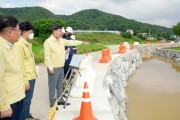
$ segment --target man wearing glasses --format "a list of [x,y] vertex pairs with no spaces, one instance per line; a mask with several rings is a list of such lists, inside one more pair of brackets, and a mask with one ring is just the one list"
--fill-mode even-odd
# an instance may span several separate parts
[[19,55],[16,51],[13,46],[14,43],[17,42],[20,36],[21,31],[19,29],[18,21],[16,18],[12,17],[4,17],[0,19],[0,120],[18,120],[20,119],[20,115],[22,111],[22,100],[25,96],[25,85],[22,73],[20,66],[20,62]]

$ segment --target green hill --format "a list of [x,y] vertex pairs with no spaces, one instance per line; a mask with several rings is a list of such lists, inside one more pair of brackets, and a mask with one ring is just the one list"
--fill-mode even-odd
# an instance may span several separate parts
[[53,18],[56,16],[53,13],[46,9],[41,7],[23,7],[21,8],[0,8],[0,13],[1,13],[5,16],[13,16],[17,18],[21,21],[29,21],[33,22],[33,21],[45,18],[45,19],[48,18]]
[[171,29],[161,26],[148,24],[139,22],[134,20],[128,19],[125,18],[120,16],[107,13],[94,9],[89,9],[87,10],[83,10],[69,16],[59,16],[61,19],[66,21],[67,25],[72,26],[76,29],[84,29],[103,30],[107,29],[108,30],[116,30],[125,31],[128,29],[132,29],[136,32],[149,32],[149,29],[152,33],[156,33],[164,31],[165,32],[171,32]]
[[71,26],[75,29],[79,29],[88,30],[90,29],[95,30],[106,30],[104,29],[111,30],[115,30],[124,31],[128,29],[133,29],[135,33],[144,32],[149,32],[149,29],[153,35],[154,32],[156,34],[164,32],[171,33],[172,31],[171,29],[161,26],[148,24],[139,22],[131,19],[127,19],[121,16],[111,14],[103,12],[99,10],[95,9],[89,9],[80,11],[75,13],[71,15],[56,15],[48,10],[44,8],[40,7],[23,7],[21,8],[0,8],[0,13],[4,15],[5,16],[9,15],[17,17],[20,21],[24,21],[27,20],[33,22],[33,21],[45,18],[59,18],[65,21],[66,23],[66,25]]

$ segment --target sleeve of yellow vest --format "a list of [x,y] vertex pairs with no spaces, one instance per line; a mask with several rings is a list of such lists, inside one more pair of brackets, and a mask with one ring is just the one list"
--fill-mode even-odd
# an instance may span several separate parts
[[82,44],[82,41],[74,40],[64,40],[65,46],[74,46]]
[[29,81],[26,79],[25,78],[25,67],[26,67],[24,63],[24,49],[23,44],[19,43],[15,43],[14,46],[17,51],[19,54],[18,53],[19,57],[19,62],[20,60],[19,64],[20,63],[21,70],[23,74],[23,78],[26,85]]
[[48,68],[49,70],[53,70],[53,68],[51,60],[51,50],[49,44],[48,46],[48,42],[45,42],[44,45],[44,52],[45,56],[44,60],[45,64]]
[[0,111],[5,111],[9,109],[10,107],[10,106],[7,102],[6,104],[7,99],[6,101],[7,97],[6,99],[7,90],[6,86],[3,80],[4,78],[3,79],[6,64],[4,60],[3,61],[3,57],[1,53],[0,55]]

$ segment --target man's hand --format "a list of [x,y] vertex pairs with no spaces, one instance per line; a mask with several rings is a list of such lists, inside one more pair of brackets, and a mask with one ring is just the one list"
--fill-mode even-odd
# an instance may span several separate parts
[[91,43],[89,42],[82,42],[82,44],[89,45]]
[[73,48],[73,50],[78,50],[78,48]]
[[70,51],[71,50],[66,50],[66,53],[69,53]]
[[54,70],[49,70],[50,74],[54,74]]
[[27,91],[30,90],[30,86],[29,81],[25,86],[25,90]]
[[9,109],[3,112],[0,112],[0,118],[11,117],[13,112],[11,106]]

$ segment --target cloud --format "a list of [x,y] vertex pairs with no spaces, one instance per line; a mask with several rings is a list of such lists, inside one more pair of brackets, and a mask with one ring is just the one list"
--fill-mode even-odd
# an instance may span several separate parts
[[0,0],[1,5],[0,6],[1,7],[12,7],[17,6],[15,7],[24,6],[40,6],[48,9],[54,13],[56,14],[65,15],[69,15],[82,10],[87,9],[97,9],[110,13],[122,16],[126,18],[132,19],[146,23],[155,24],[170,27],[180,21],[180,15],[179,13],[180,9],[179,4],[180,6],[180,0],[67,0],[63,2],[59,0],[34,0],[28,1],[30,0],[24,0],[20,2],[20,0]]
[[17,7],[13,4],[5,4],[4,3],[3,8],[12,8]]
[[102,5],[103,0],[85,0],[87,1],[79,0],[75,0],[77,1],[71,0],[67,0],[67,1],[62,3],[62,1],[56,0],[56,2],[52,2],[52,0],[46,0],[46,2],[39,4],[39,5],[43,7],[43,6],[48,9],[57,14],[64,14],[68,15],[72,14],[81,10],[88,9],[96,8],[97,9],[101,7]]
[[117,3],[121,3],[125,2],[136,1],[134,0],[106,0],[109,2]]
[[6,2],[2,0],[0,0],[0,4],[1,2],[0,7],[5,8],[11,8],[16,7],[16,5],[12,3],[7,0]]
[[78,0],[74,1],[75,0],[69,0],[65,2],[62,3],[62,2],[58,0],[54,0],[54,2],[51,1],[53,0],[45,0],[47,1],[43,3],[39,6],[44,6],[53,12],[57,14],[64,14],[69,15],[84,9],[97,9],[110,13],[123,16],[124,17],[131,19],[136,19],[134,20],[152,24],[156,24],[165,26],[170,27],[178,22],[179,18],[179,13],[180,9],[178,5],[180,4],[180,0],[85,0],[87,1],[82,0]]

